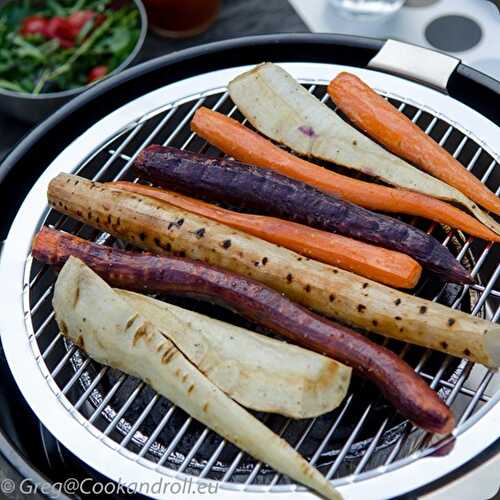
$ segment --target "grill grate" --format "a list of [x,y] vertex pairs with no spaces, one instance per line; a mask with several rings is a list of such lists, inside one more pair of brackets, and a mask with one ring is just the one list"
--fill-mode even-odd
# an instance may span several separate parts
[[[26,267],[29,277],[29,308],[35,339],[41,354],[38,362],[45,365],[53,380],[53,389],[59,397],[64,395],[83,418],[88,429],[100,439],[110,437],[119,453],[130,452],[137,462],[160,471],[167,469],[222,481],[225,487],[263,491],[285,484],[290,491],[300,487],[253,459],[194,420],[139,381],[91,361],[59,334],[50,303],[55,276],[46,267],[28,257]],[[354,377],[347,397],[339,408],[327,415],[307,420],[294,421],[275,415],[255,414],[337,484],[355,481],[370,474],[381,474],[384,469],[414,460],[434,447],[438,439],[415,428],[394,413],[369,383]],[[196,95],[152,112],[131,123],[74,169],[79,175],[102,181],[121,179],[134,180],[128,168],[141,149],[153,142],[213,154],[221,154],[189,130],[189,122],[196,109],[203,105],[244,121],[225,91],[202,96]],[[470,286],[447,284],[425,274],[416,293],[420,296],[496,321],[500,315],[500,298],[498,257],[491,244],[416,218],[404,218],[440,239],[471,271],[477,283]],[[388,346],[410,363],[453,409],[458,421],[458,434],[476,411],[490,399],[495,390],[493,372],[483,367],[439,353],[373,335],[373,339]],[[498,194],[500,172],[494,159],[471,133],[442,116],[403,97],[385,95],[403,112],[451,153]],[[103,244],[122,245],[111,237],[50,210],[44,222]],[[241,318],[216,307],[185,299],[168,298],[173,302],[252,329],[258,329]],[[309,90],[329,105],[324,84],[307,85]]]

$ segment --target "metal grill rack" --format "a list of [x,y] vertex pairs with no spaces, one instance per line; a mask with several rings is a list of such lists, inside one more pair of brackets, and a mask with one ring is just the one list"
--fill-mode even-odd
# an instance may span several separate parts
[[[167,475],[184,473],[195,477],[220,481],[220,487],[245,491],[294,491],[301,488],[250,457],[203,426],[154,392],[142,382],[93,362],[59,334],[51,306],[54,277],[51,271],[28,256],[25,265],[25,319],[31,331],[30,342],[39,367],[55,396],[92,435],[139,465]],[[416,429],[397,415],[370,384],[354,376],[348,395],[340,407],[327,415],[312,419],[296,421],[275,415],[257,414],[259,418],[285,439],[338,485],[369,479],[439,451],[447,441]],[[78,158],[71,167],[71,171],[95,180],[134,179],[129,167],[141,149],[153,142],[213,154],[221,154],[189,130],[189,124],[194,112],[202,105],[243,120],[224,88],[218,87],[186,96],[156,109],[151,109],[115,132],[86,157]],[[424,220],[405,219],[437,237],[469,268],[476,281],[474,285],[460,286],[443,283],[433,276],[425,274],[415,294],[496,322],[500,316],[500,299],[498,250],[491,244]],[[409,362],[452,408],[457,419],[456,438],[470,426],[482,411],[499,399],[494,372],[478,365],[429,350],[372,335],[373,339],[388,346]],[[500,187],[500,169],[492,152],[470,131],[421,103],[381,88],[380,92],[498,194]],[[119,241],[48,209],[35,230],[44,223],[104,244],[121,245]],[[186,299],[169,298],[173,302],[255,330],[254,326],[222,309]],[[330,105],[324,80],[301,80],[311,92]]]

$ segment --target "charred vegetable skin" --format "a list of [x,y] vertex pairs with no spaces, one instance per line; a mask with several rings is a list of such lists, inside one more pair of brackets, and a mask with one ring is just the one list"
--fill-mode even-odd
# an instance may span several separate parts
[[120,370],[141,380],[194,418],[258,460],[267,463],[277,471],[317,491],[322,497],[332,500],[342,500],[341,496],[326,478],[284,440],[227,396],[198,370],[163,333],[158,326],[136,310],[88,267],[76,258],[70,258],[61,271],[54,287],[53,305],[55,316],[62,335],[68,337],[91,358],[100,363]]
[[192,258],[252,278],[284,294],[291,299],[326,316],[360,328],[471,360],[492,367],[500,367],[500,326],[439,304],[403,293],[348,272],[304,257],[289,250],[153,198],[114,189],[110,185],[91,181],[81,177],[61,173],[50,182],[48,188],[48,200],[51,206],[63,213],[141,248],[158,254]]
[[185,210],[229,226],[270,242],[287,248],[307,257],[344,269],[396,288],[413,288],[418,282],[421,275],[422,268],[415,260],[404,254],[341,236],[277,218],[231,211],[178,193],[137,183],[118,181],[110,183],[111,187],[159,199]]
[[220,159],[158,145],[152,145],[142,151],[135,161],[135,168],[138,174],[162,186],[205,196],[213,200],[230,202],[245,208],[258,209],[273,215],[344,235],[404,253],[413,257],[423,265],[449,281],[463,284],[472,282],[470,275],[438,241],[414,227],[392,218],[372,212],[324,193],[306,184],[274,172],[231,160]]
[[374,382],[401,414],[426,430],[442,433],[450,432],[454,426],[454,419],[449,409],[416,373],[393,352],[370,341],[361,335],[345,327],[328,321],[287,299],[277,292],[251,279],[199,262],[176,258],[134,253],[97,245],[66,233],[44,227],[34,240],[32,252],[36,259],[61,268],[70,256],[79,258],[111,285],[131,290],[169,293],[193,296],[221,304],[305,347],[326,355],[351,366],[359,373]]

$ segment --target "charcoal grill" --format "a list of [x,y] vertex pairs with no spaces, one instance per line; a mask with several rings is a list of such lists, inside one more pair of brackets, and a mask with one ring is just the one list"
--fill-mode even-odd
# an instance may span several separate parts
[[[27,138],[8,159],[4,168],[19,167],[37,159],[43,172],[26,197],[13,222],[1,256],[0,328],[7,361],[21,392],[41,422],[67,448],[88,465],[113,480],[125,483],[188,479],[217,483],[219,497],[258,498],[292,498],[313,498],[311,493],[246,455],[197,422],[137,380],[93,362],[59,334],[50,305],[55,275],[45,266],[31,259],[30,241],[44,223],[105,244],[122,246],[121,242],[48,209],[46,198],[47,183],[59,172],[73,172],[95,180],[134,179],[129,167],[141,149],[153,142],[209,153],[220,154],[189,130],[189,121],[198,107],[207,106],[244,121],[227,94],[226,85],[234,77],[264,59],[279,63],[329,106],[325,85],[339,72],[346,69],[358,75],[399,108],[498,194],[500,181],[497,149],[499,129],[491,120],[498,120],[497,111],[484,102],[500,85],[447,58],[448,72],[438,72],[429,85],[413,82],[410,78],[426,79],[425,73],[413,74],[403,67],[404,78],[381,71],[397,69],[394,62],[383,65],[383,49],[368,70],[365,65],[382,46],[381,42],[343,37],[308,35],[287,35],[240,40],[188,51],[137,67],[89,92],[64,108]],[[370,384],[355,378],[342,406],[329,414],[314,419],[295,421],[274,415],[256,414],[318,467],[347,498],[389,498],[417,491],[447,479],[474,458],[487,457],[498,448],[500,421],[500,392],[497,375],[485,367],[428,350],[372,336],[404,357],[452,408],[458,423],[451,436],[434,436],[415,428],[393,411]],[[498,249],[493,245],[423,220],[405,218],[440,239],[472,273],[476,284],[464,287],[441,282],[435,276],[425,275],[414,293],[496,322],[500,316]],[[238,317],[211,305],[168,297],[173,302],[253,329],[257,328]],[[468,88],[482,88],[482,94],[468,101]],[[16,172],[12,170],[5,181],[15,179]]]

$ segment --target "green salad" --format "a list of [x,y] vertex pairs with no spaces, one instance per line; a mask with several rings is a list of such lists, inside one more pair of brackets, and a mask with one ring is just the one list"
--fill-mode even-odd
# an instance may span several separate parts
[[0,87],[12,91],[35,94],[63,91],[78,88],[98,80],[111,72],[124,61],[134,48],[138,40],[141,26],[140,14],[134,3],[128,0],[12,0],[0,8]]

